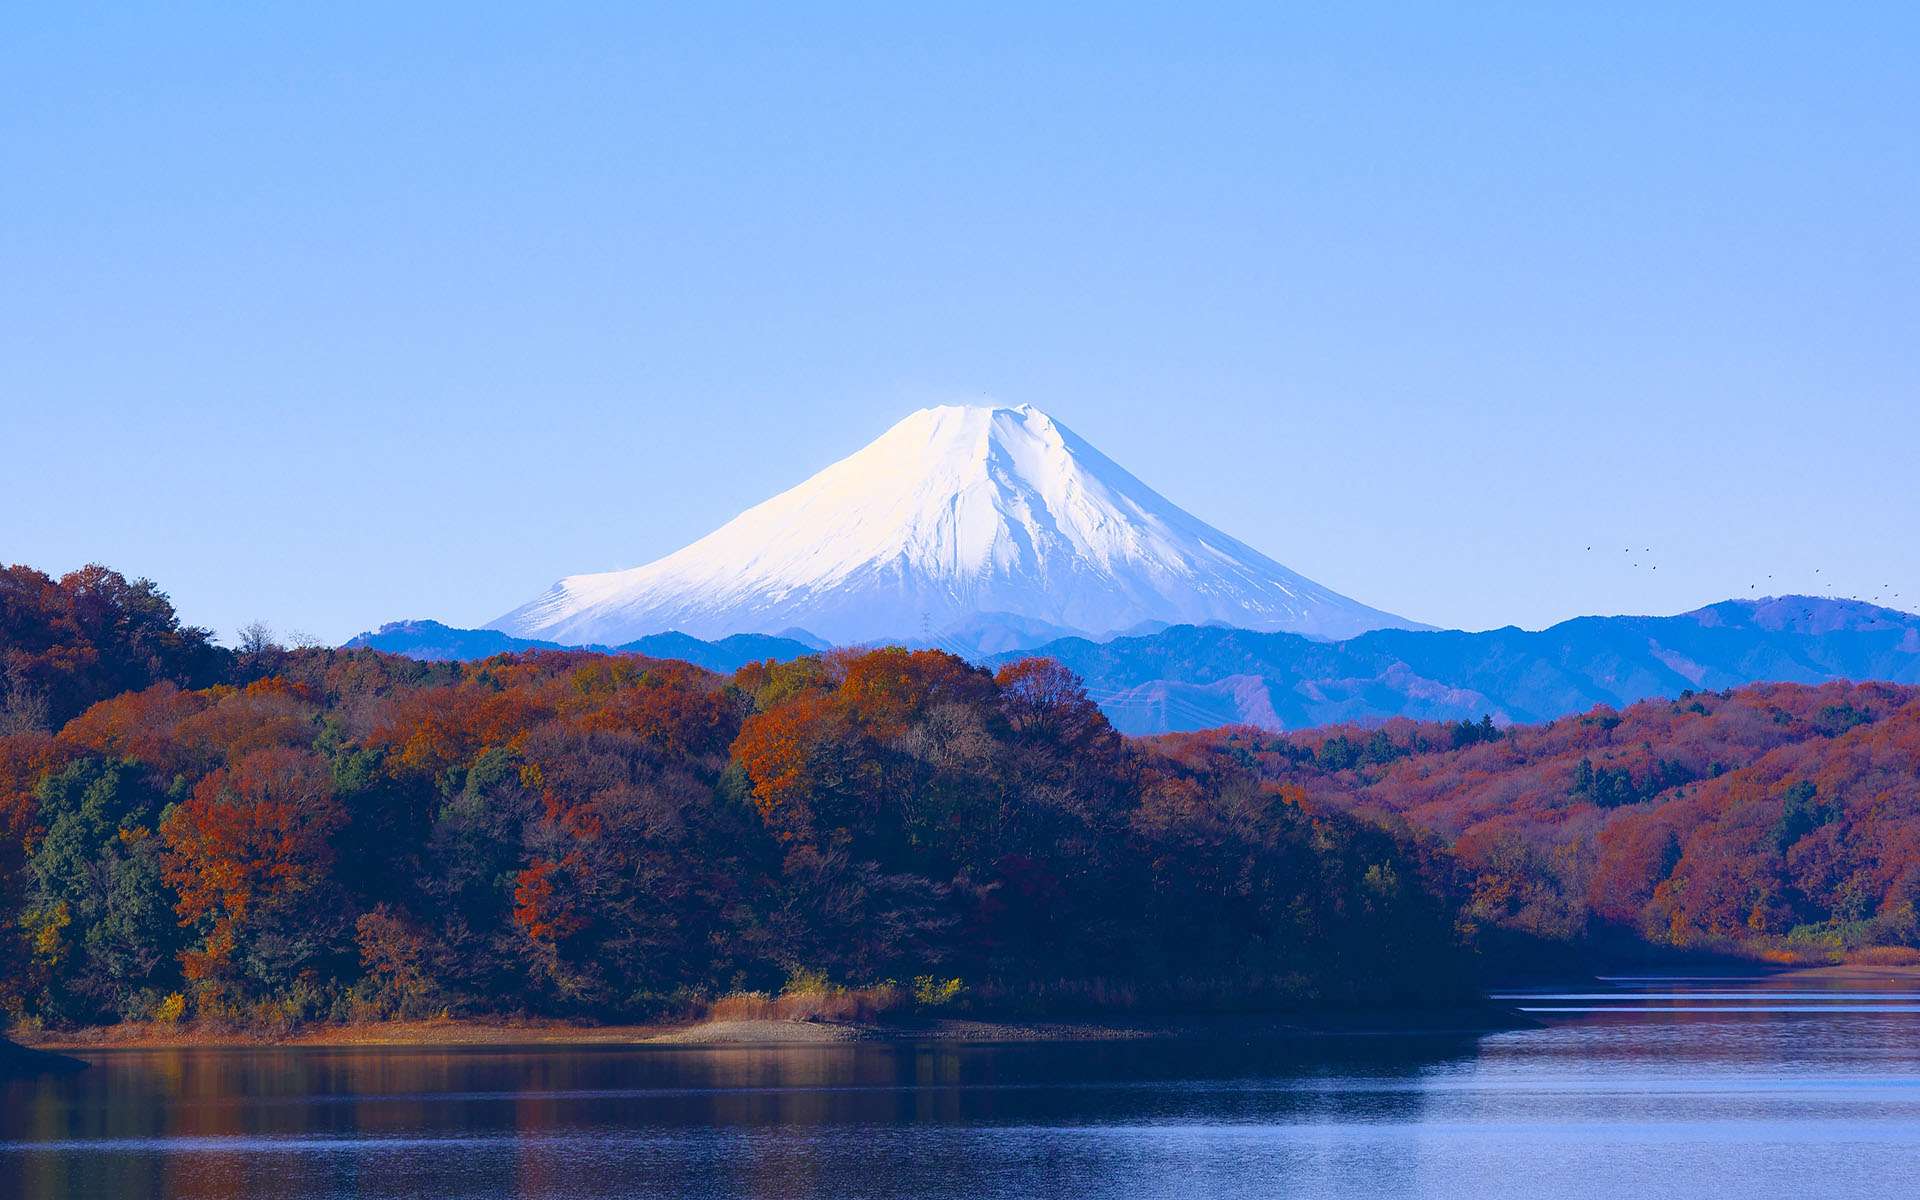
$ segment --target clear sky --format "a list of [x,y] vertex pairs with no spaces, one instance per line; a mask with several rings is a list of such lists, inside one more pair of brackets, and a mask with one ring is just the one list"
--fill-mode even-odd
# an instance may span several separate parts
[[479,625],[573,572],[639,565],[862,445],[914,407],[976,396],[1043,407],[1173,500],[1296,569],[1371,604],[1443,626],[1539,625],[1588,612],[1673,612],[1732,595],[1819,589],[1920,598],[1920,6],[1708,5],[1111,6],[970,6],[942,17],[919,5],[607,5],[8,6],[0,23],[0,558],[60,571],[94,560],[158,580],[190,619],[225,635],[252,618],[333,640],[403,616]]

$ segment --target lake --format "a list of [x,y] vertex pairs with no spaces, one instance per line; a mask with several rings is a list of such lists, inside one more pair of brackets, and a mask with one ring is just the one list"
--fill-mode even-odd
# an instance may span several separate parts
[[983,1046],[850,1044],[787,1048],[398,1049],[328,1048],[100,1052],[85,1073],[0,1085],[0,1197],[938,1197],[961,1200],[1039,1196],[1568,1197],[1897,1195],[1920,1191],[1920,991],[1839,989],[1747,979],[1615,979],[1600,988],[1514,995],[1542,1027],[1464,1038],[1345,1036],[1259,1044],[1145,1042]]

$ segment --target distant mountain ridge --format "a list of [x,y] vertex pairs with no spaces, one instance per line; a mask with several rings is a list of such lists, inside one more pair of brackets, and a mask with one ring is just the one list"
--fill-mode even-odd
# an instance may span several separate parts
[[648,657],[683,660],[719,673],[731,673],[748,663],[770,659],[786,661],[823,649],[826,643],[764,634],[738,634],[708,642],[676,631],[651,635],[616,646],[564,646],[555,642],[518,638],[490,629],[459,629],[429,619],[386,623],[379,630],[360,634],[345,644],[347,648],[369,648],[426,661],[471,661],[499,654],[538,650],[588,649],[602,652],[642,654]]
[[[1338,594],[1183,511],[1049,415],[1023,404],[1017,407],[945,406],[912,413],[865,447],[673,554],[633,569],[569,576],[488,626],[511,636],[577,644],[624,643],[639,635],[675,628],[702,638],[800,626],[842,645],[953,638],[981,649],[1030,637],[1034,630],[1106,636],[1151,622],[1215,623],[1339,638],[1381,627],[1424,628]],[[971,634],[989,614],[1002,629]]]
[[[1287,633],[1187,625],[1102,642],[1074,637],[994,649],[1003,629],[992,621],[969,633],[977,639],[905,639],[906,645],[939,647],[991,666],[1034,654],[1056,658],[1079,675],[1118,728],[1145,735],[1242,723],[1287,730],[1340,722],[1372,722],[1402,716],[1425,720],[1496,718],[1501,722],[1538,723],[1605,704],[1617,707],[1686,690],[1719,690],[1755,682],[1821,683],[1839,679],[1920,683],[1920,617],[1859,602],[1792,596],[1755,601],[1731,600],[1680,615],[1583,617],[1534,632],[1511,627],[1482,632],[1377,630],[1335,643]],[[740,634],[710,642],[677,632],[592,649],[679,658],[724,674],[752,661],[794,659],[826,647],[819,639]],[[512,637],[495,630],[461,630],[431,620],[392,623],[347,643],[425,659],[475,659],[510,651],[563,648],[554,643]]]
[[1117,727],[1138,734],[1193,730],[1235,722],[1288,730],[1338,722],[1368,722],[1403,716],[1426,720],[1476,719],[1484,714],[1515,723],[1542,722],[1604,704],[1619,707],[1644,699],[1765,682],[1820,683],[1838,679],[1920,683],[1920,617],[1861,602],[1792,596],[1754,601],[1730,600],[1677,616],[1584,617],[1532,632],[1510,627],[1484,632],[1379,630],[1328,643],[1290,634],[1180,625],[1151,635],[1098,642],[1073,637],[989,660],[996,663],[1028,653],[1056,658],[1079,675]]

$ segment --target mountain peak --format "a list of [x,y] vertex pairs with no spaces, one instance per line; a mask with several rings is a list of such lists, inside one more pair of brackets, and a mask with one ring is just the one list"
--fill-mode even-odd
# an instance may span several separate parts
[[669,627],[704,637],[803,626],[842,643],[924,636],[983,613],[1004,613],[1099,635],[1153,621],[1230,624],[1338,637],[1376,627],[1412,625],[1325,589],[1179,509],[1046,413],[1025,405],[943,405],[912,412],[862,449],[670,556],[630,570],[571,576],[492,625],[506,632],[570,642],[617,642]]
[[993,460],[993,447],[1022,447],[1051,450],[1056,457],[1069,455],[1061,427],[1043,411],[1026,404],[1016,406],[955,404],[924,408],[906,416],[854,458],[886,459],[903,464],[922,462],[936,467],[985,469]]
[[991,418],[1003,413],[1015,417],[1036,416],[1051,422],[1051,418],[1031,404],[1006,405],[994,403],[955,403],[924,407],[902,419],[898,424],[905,424],[916,421],[974,417]]

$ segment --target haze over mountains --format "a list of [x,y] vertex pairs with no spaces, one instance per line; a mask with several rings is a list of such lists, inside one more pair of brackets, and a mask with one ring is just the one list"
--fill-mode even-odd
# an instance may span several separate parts
[[914,412],[864,448],[672,555],[630,570],[569,576],[488,627],[517,636],[574,644],[615,644],[671,629],[703,638],[801,629],[841,645],[929,637],[959,626],[1002,623],[1029,642],[1063,634],[1106,635],[1152,626],[1213,623],[1339,639],[1374,628],[1420,628],[1417,623],[1364,605],[1314,582],[1175,506],[1047,414],[1024,404],[1017,407],[945,406]]

